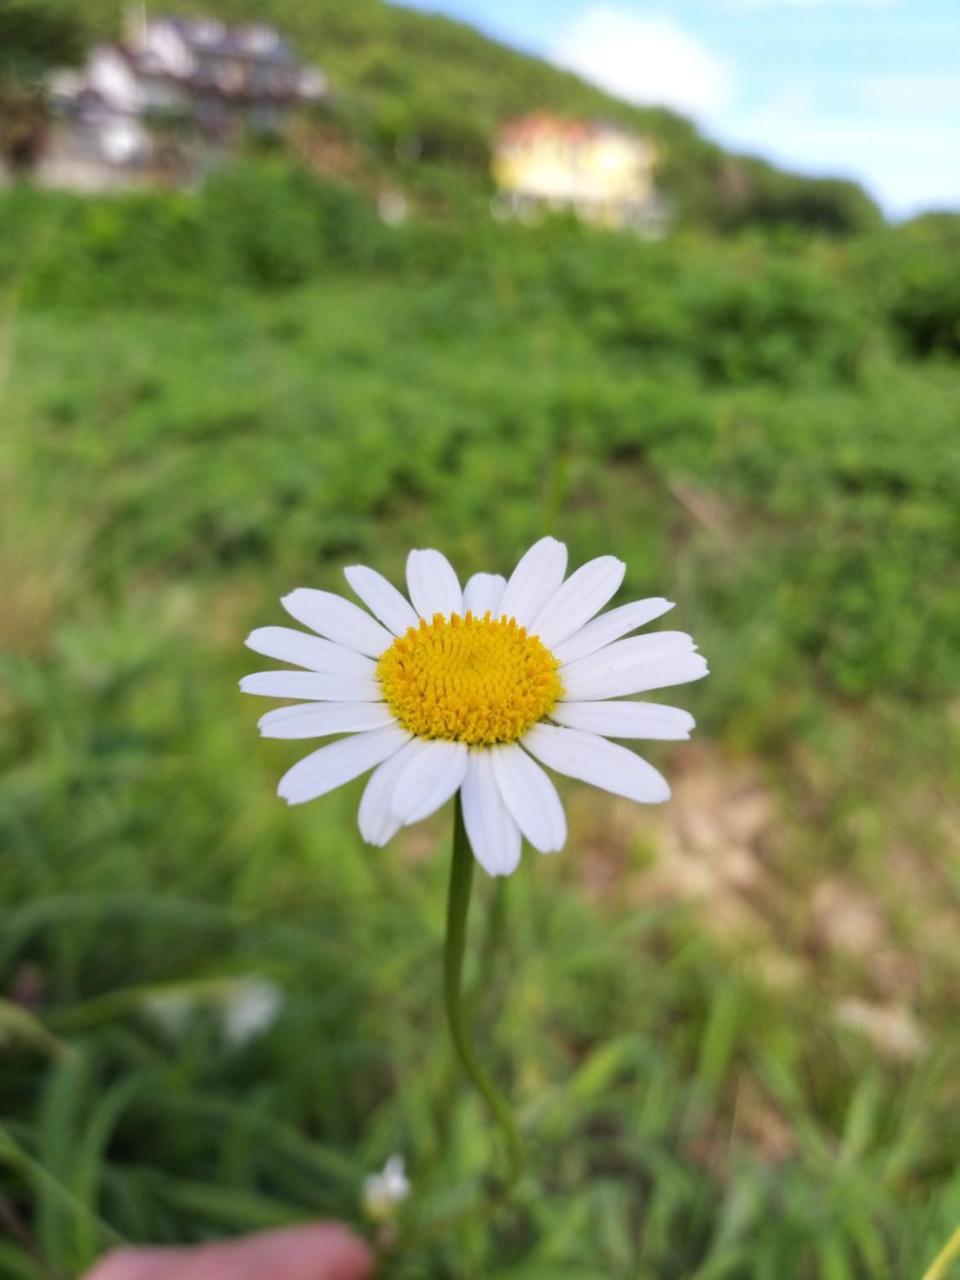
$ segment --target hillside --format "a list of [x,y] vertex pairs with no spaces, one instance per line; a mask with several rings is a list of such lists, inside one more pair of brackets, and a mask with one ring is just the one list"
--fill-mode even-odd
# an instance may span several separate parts
[[[733,229],[746,223],[799,223],[838,233],[865,230],[881,222],[880,210],[856,183],[832,179],[813,179],[785,173],[758,159],[733,154],[705,139],[689,121],[666,109],[634,107],[543,61],[504,46],[461,22],[373,0],[320,0],[306,5],[294,0],[172,0],[156,8],[179,13],[215,13],[227,19],[270,21],[290,36],[304,56],[325,67],[339,95],[325,128],[334,128],[363,153],[363,160],[435,205],[458,204],[488,193],[489,144],[501,120],[542,108],[564,115],[606,118],[643,131],[658,141],[662,156],[659,179],[681,223]],[[125,0],[90,0],[84,11],[92,33],[102,39],[122,28]]]
[[[712,676],[675,698],[697,718],[696,742],[642,744],[675,787],[675,803],[652,812],[570,785],[571,847],[554,858],[527,856],[507,895],[476,1006],[497,1078],[508,1084],[530,1142],[529,1193],[494,1222],[403,1241],[386,1280],[868,1279],[915,1280],[958,1221],[958,757],[956,750],[959,517],[956,255],[899,227],[844,244],[679,234],[653,244],[550,222],[534,228],[482,218],[383,225],[362,195],[271,158],[224,168],[196,195],[164,190],[95,199],[19,188],[0,197],[0,287],[4,294],[0,517],[5,608],[0,613],[0,913],[6,1017],[0,1107],[16,1143],[0,1186],[22,1235],[0,1243],[0,1276],[76,1276],[114,1238],[182,1243],[323,1214],[362,1225],[357,1187],[393,1150],[405,1153],[415,1188],[411,1230],[469,1198],[498,1155],[490,1121],[452,1072],[439,999],[448,815],[374,851],[356,833],[357,788],[290,810],[273,793],[296,743],[261,741],[235,682],[253,667],[242,637],[280,619],[276,598],[296,584],[341,589],[343,563],[371,563],[400,582],[407,546],[441,546],[464,572],[509,567],[517,549],[552,529],[583,559],[613,551],[630,566],[624,598],[666,594],[710,661]],[[264,986],[281,994],[276,1024],[240,1044],[224,1038],[221,1009]],[[491,886],[478,883],[477,945]]]

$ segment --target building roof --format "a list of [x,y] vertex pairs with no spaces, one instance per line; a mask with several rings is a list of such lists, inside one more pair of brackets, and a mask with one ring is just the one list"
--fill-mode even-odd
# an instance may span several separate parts
[[184,18],[164,15],[150,22],[167,24],[176,31],[192,51],[295,65],[298,60],[292,46],[272,27],[259,23],[228,25],[217,19],[205,18]]
[[498,141],[505,145],[529,142],[544,138],[559,139],[572,143],[582,143],[604,137],[637,138],[636,134],[615,124],[598,120],[587,121],[565,119],[546,112],[536,112],[529,115],[508,121],[502,125],[498,135]]
[[79,100],[87,90],[102,90],[102,77],[95,79],[93,69],[106,58],[122,61],[136,79],[144,84],[177,86],[177,92],[203,98],[216,97],[237,102],[279,104],[321,98],[329,88],[323,72],[301,62],[291,44],[272,27],[258,23],[230,26],[216,19],[161,16],[130,27],[123,43],[96,46],[89,55],[87,72],[68,81],[63,77],[56,78],[56,92],[66,99]]

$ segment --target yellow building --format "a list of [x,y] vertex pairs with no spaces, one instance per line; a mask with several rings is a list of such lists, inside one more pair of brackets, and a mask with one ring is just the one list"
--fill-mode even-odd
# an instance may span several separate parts
[[649,140],[610,125],[566,121],[541,113],[507,123],[498,136],[494,157],[494,175],[505,209],[518,216],[530,216],[540,209],[571,210],[590,223],[616,228],[631,227],[654,235],[662,232],[665,222],[665,207],[653,184],[656,149]]

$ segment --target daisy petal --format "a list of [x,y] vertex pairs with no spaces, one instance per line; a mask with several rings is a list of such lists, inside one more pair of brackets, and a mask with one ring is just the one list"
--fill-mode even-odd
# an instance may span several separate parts
[[510,875],[519,863],[521,849],[520,829],[506,808],[493,774],[493,766],[488,749],[469,752],[467,771],[461,789],[462,813],[467,834],[476,859],[491,876]]
[[500,618],[500,604],[507,581],[500,575],[481,573],[477,573],[470,578],[465,586],[463,603],[465,611],[470,611],[475,617],[482,618],[488,611],[492,618]]
[[406,575],[409,594],[414,608],[421,617],[430,622],[437,613],[449,617],[452,613],[463,614],[463,597],[456,574],[446,557],[436,549],[412,550],[408,555]]
[[632,660],[636,657],[668,652],[695,651],[698,647],[689,633],[671,630],[649,632],[619,640],[581,659],[563,664],[563,670],[570,672],[583,670],[612,661],[622,662]]
[[695,653],[692,641],[681,633],[657,633],[663,636],[674,636],[678,639],[659,641],[655,635],[634,638],[611,645],[561,670],[560,675],[564,689],[563,701],[577,702],[619,697],[700,679],[708,673],[707,663],[701,654]]
[[387,843],[400,828],[402,824],[392,813],[390,802],[396,778],[419,748],[419,740],[413,739],[374,770],[365,788],[358,811],[358,820],[361,836],[367,843],[381,847]]
[[629,739],[639,738],[665,740],[688,739],[695,724],[694,719],[687,711],[670,706],[646,702],[616,701],[594,701],[590,702],[561,702],[550,712],[550,718],[562,726],[614,738]]
[[586,563],[574,572],[554,594],[528,627],[530,633],[539,637],[547,648],[551,649],[577,631],[599,611],[616,592],[622,582],[625,571],[625,563],[611,556],[603,556]]
[[573,662],[615,641],[660,616],[674,607],[673,603],[661,598],[651,598],[629,603],[604,613],[587,624],[553,649],[554,656],[562,663]]
[[395,635],[402,635],[411,627],[416,627],[419,620],[413,608],[400,591],[381,574],[366,566],[357,565],[344,568],[344,574],[350,587],[358,597],[383,624]]
[[572,729],[555,727],[541,723],[533,727],[522,739],[522,744],[546,766],[558,772],[616,794],[642,803],[657,803],[669,799],[671,789],[661,774],[645,761],[627,749],[598,736]]
[[467,766],[468,751],[465,744],[442,740],[420,741],[417,752],[411,754],[408,763],[395,781],[390,803],[393,814],[405,825],[418,821],[432,814],[450,798],[462,783]]
[[409,741],[411,736],[407,731],[394,725],[389,727],[369,732],[356,734],[321,747],[294,765],[280,780],[277,793],[290,804],[299,804],[323,795],[363,774],[395,753]]
[[375,662],[356,651],[312,635],[286,627],[271,626],[255,629],[245,640],[247,647],[264,656],[326,674],[355,674],[372,680],[375,675]]
[[240,688],[243,692],[267,697],[340,702],[372,702],[383,701],[383,691],[379,682],[353,675],[316,673],[311,671],[298,671],[279,670],[254,673],[241,679]]
[[493,773],[501,796],[509,812],[530,844],[543,853],[555,852],[563,848],[567,833],[565,814],[556,788],[543,769],[515,743],[489,748],[493,769]]
[[351,602],[330,592],[300,587],[281,599],[281,604],[298,621],[331,640],[361,653],[377,658],[393,643],[394,637],[367,613]]
[[520,626],[527,627],[562,585],[567,565],[567,547],[553,537],[545,537],[533,545],[519,561],[507,583],[500,605],[500,612],[508,618],[514,618]]
[[573,662],[562,664],[560,674],[564,682],[626,666],[634,665],[639,661],[647,661],[658,656],[695,651],[697,647],[688,633],[674,631],[660,631],[632,637],[612,643],[595,652]]
[[345,702],[309,703],[280,707],[267,713],[257,723],[263,737],[286,739],[304,739],[344,733],[368,731],[387,727],[396,722],[392,713],[384,703],[368,702],[349,703]]

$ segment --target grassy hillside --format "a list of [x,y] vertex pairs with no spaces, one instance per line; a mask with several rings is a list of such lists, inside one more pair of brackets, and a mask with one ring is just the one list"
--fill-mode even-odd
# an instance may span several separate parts
[[[761,161],[732,155],[704,139],[688,121],[665,109],[633,107],[544,62],[498,44],[465,24],[374,0],[216,0],[170,0],[163,11],[189,13],[217,12],[226,18],[269,20],[290,36],[304,55],[327,69],[340,99],[327,123],[359,149],[361,162],[373,165],[431,203],[445,208],[489,193],[489,145],[503,119],[541,108],[569,116],[609,119],[643,131],[658,141],[662,158],[658,178],[682,222],[725,228],[751,223],[800,223],[840,233],[866,229],[880,222],[879,210],[854,182],[802,178],[784,173]],[[83,11],[93,33],[114,36],[128,7],[123,0],[90,0]]]
[[[0,1032],[0,1208],[12,1230],[0,1243],[0,1275],[33,1280],[74,1274],[116,1238],[189,1241],[325,1213],[360,1223],[359,1180],[395,1149],[407,1153],[420,1223],[468,1200],[498,1155],[486,1116],[452,1071],[440,1009],[439,958],[449,814],[377,851],[359,843],[355,787],[290,812],[273,795],[291,744],[261,741],[235,680],[252,666],[241,637],[280,618],[277,597],[297,584],[341,589],[340,566],[360,559],[396,577],[408,545],[442,545],[463,571],[508,567],[519,549],[547,528],[567,540],[577,560],[612,550],[629,563],[626,595],[667,593],[711,660],[711,679],[677,694],[699,719],[697,742],[649,750],[676,783],[672,805],[649,812],[570,785],[571,845],[553,860],[529,855],[500,902],[481,884],[476,1019],[530,1142],[530,1171],[512,1209],[400,1247],[384,1276],[519,1279],[914,1280],[960,1218],[956,750],[958,588],[956,266],[946,250],[952,223],[850,241],[675,238],[657,246],[590,234],[562,221],[530,230],[462,216],[383,227],[362,195],[271,161],[225,170],[197,197],[169,192],[90,201],[17,189],[0,199],[0,510],[4,605],[0,615]],[[244,1039],[230,1015],[267,981],[281,998],[277,1021]]]

